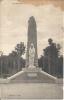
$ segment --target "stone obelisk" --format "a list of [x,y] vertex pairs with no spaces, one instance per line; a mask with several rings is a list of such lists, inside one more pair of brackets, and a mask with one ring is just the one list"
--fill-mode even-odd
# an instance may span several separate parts
[[34,66],[38,67],[36,66],[38,66],[38,61],[37,48],[37,28],[35,18],[32,16],[31,16],[28,21],[28,31],[27,38],[28,36],[27,42],[27,46],[26,59],[26,67],[30,66],[29,65],[29,53],[30,45],[33,44],[34,46],[35,51],[34,62]]

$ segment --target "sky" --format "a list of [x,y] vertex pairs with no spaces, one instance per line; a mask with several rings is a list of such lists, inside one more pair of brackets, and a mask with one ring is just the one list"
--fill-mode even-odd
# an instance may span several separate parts
[[[21,4],[16,0],[2,0],[4,1],[0,2],[0,51],[2,50],[4,54],[8,54],[13,50],[14,50],[15,47],[17,43],[24,42],[26,47],[27,45],[27,41],[28,25],[28,18],[29,20],[30,16],[34,16],[35,20],[36,20],[37,28],[37,41],[38,55],[40,58],[41,54],[42,56],[43,50],[48,44],[48,39],[51,38],[52,38],[54,42],[59,43],[60,43],[62,47],[63,45],[63,26],[64,28],[63,23],[64,11],[59,7],[55,7],[54,5],[50,3],[51,4],[46,4],[37,6],[30,4],[24,4],[26,3],[22,4],[21,2]],[[24,56],[25,58],[25,55]]]

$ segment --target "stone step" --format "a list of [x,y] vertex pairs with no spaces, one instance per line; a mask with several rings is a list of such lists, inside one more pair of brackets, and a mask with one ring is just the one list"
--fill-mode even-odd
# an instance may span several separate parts
[[38,69],[34,71],[28,71],[25,69],[24,71],[20,72],[18,72],[14,77],[13,75],[11,79],[11,77],[7,79],[10,79],[10,82],[13,83],[56,83],[56,78],[50,75],[45,72]]

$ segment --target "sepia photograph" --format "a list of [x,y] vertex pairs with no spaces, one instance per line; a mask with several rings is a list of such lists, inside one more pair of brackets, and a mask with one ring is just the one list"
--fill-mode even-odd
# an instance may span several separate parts
[[63,100],[63,90],[64,92],[63,79],[64,76],[63,71],[64,73],[63,66],[64,50],[63,46],[64,42],[64,0],[0,0],[0,100]]

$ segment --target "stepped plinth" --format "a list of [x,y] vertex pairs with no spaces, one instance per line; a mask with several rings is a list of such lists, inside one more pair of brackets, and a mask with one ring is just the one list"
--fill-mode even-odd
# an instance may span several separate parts
[[25,69],[21,69],[23,70],[10,77],[8,77],[9,82],[14,83],[56,83],[57,78],[51,75],[50,75],[47,73],[43,71],[39,68],[33,69],[27,68],[23,68]]

